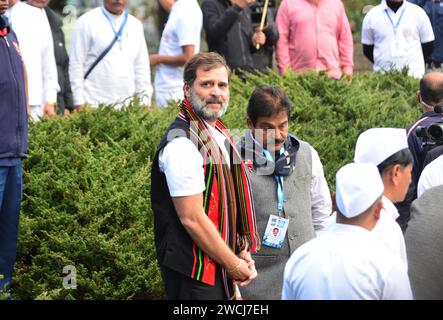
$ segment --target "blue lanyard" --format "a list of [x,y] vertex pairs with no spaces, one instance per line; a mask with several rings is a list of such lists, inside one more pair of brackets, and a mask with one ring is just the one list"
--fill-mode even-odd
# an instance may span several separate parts
[[388,12],[388,9],[385,9],[385,12],[394,30],[394,34],[396,34],[398,26],[399,26],[401,20],[406,9],[407,8],[404,8],[401,13],[400,17],[395,25],[394,25],[393,21]]
[[[284,194],[284,190],[283,177],[278,175],[275,175],[276,180],[277,184],[277,195],[278,207],[278,211],[279,213],[283,211]],[[274,161],[271,155],[268,150],[264,149],[263,148],[263,152],[267,160],[274,162]],[[280,150],[280,155],[284,153],[284,148],[283,146]]]
[[128,13],[125,13],[124,21],[123,22],[118,32],[115,30],[111,19],[107,13],[106,13],[104,8],[102,6],[102,11],[105,16],[110,24],[115,36],[120,43],[121,41],[121,37],[127,21],[128,17]]

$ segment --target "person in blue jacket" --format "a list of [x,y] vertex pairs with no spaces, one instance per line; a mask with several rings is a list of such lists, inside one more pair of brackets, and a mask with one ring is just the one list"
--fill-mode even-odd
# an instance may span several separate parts
[[20,52],[17,37],[9,26],[7,20],[3,15],[8,7],[8,0],[0,0],[0,291],[8,290],[11,284],[16,255],[20,207],[22,195],[22,159],[27,155],[28,140],[27,123],[28,119],[25,69]]
[[426,70],[433,70],[443,72],[442,66],[443,60],[443,1],[439,0],[407,0],[410,2],[422,7],[427,14],[431,22],[435,37],[434,48],[432,56],[426,63]]

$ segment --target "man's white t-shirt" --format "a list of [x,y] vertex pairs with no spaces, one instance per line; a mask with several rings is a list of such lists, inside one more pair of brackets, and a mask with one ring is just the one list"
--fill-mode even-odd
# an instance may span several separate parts
[[[178,137],[169,142],[160,153],[159,158],[159,170],[165,174],[169,190],[171,197],[189,196],[201,193],[205,190],[205,179],[203,165],[203,157],[194,143],[189,139],[185,137]],[[212,136],[221,149],[225,159],[229,165],[229,154],[224,144],[226,140],[225,136],[216,129],[209,125],[207,125]]]
[[[159,55],[176,56],[183,54],[182,46],[194,45],[195,54],[200,51],[200,35],[203,21],[202,12],[196,0],[179,0],[173,6],[161,38],[159,51]],[[157,105],[164,107],[169,99],[178,100],[183,99],[183,66],[179,67],[170,66],[165,64],[160,64],[157,68],[155,79],[155,92]]]
[[367,45],[374,45],[374,71],[386,71],[392,68],[397,69],[401,69],[407,65],[409,68],[409,75],[420,79],[424,75],[425,69],[425,64],[421,44],[433,41],[435,39],[431,23],[424,10],[420,7],[407,1],[395,12],[387,6],[386,1],[384,0],[380,4],[370,10],[364,18],[362,29],[362,44]]

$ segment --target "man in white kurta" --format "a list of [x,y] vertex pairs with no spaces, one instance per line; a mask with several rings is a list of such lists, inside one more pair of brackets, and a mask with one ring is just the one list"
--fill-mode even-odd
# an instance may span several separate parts
[[[372,128],[361,133],[356,142],[354,162],[370,162],[382,169],[381,175],[384,183],[383,209],[381,213],[380,219],[376,226],[372,231],[390,252],[398,256],[403,262],[407,269],[407,258],[404,237],[400,227],[396,220],[399,216],[398,209],[394,206],[394,202],[403,201],[411,180],[412,161],[413,163],[412,155],[408,149],[406,130],[395,128]],[[393,159],[398,152],[405,153],[408,160],[406,165],[402,159]],[[398,171],[396,175],[394,171],[397,165]],[[392,179],[396,179],[395,183]],[[383,163],[386,161],[390,163]]]
[[376,224],[382,207],[381,197],[384,189],[378,170],[372,163],[353,163],[345,166],[337,172],[336,185],[338,216],[338,222],[330,227],[326,232],[297,249],[293,254],[285,267],[282,299],[321,299],[325,300],[336,299],[380,300],[399,299],[412,299],[412,295],[407,271],[399,258],[391,253],[380,243],[371,231]]
[[[379,241],[393,254],[400,258],[407,270],[408,267],[406,249],[403,233],[399,225],[396,220],[399,216],[398,210],[393,203],[404,199],[410,180],[407,170],[411,170],[412,164],[409,167],[404,169],[396,178],[401,178],[401,184],[393,184],[389,177],[389,170],[385,171],[384,185],[385,195],[382,197],[383,207],[380,213],[380,218],[377,224],[372,231]],[[405,129],[387,128],[373,128],[364,132],[359,136],[356,144],[354,162],[368,162],[377,166],[398,152],[408,148]],[[336,216],[332,215],[326,223],[327,229],[335,223]],[[392,169],[395,163],[391,163],[388,169]]]
[[[169,100],[179,100],[183,99],[183,75],[184,65],[192,56],[200,51],[200,43],[201,31],[203,20],[202,12],[197,0],[160,0],[160,3],[166,11],[170,11],[167,23],[163,31],[158,54],[151,55],[150,60],[151,66],[157,66],[157,70],[155,76],[155,94],[157,106],[166,107]],[[172,4],[172,8],[168,7]]]
[[60,90],[58,82],[57,69],[55,59],[52,34],[48,20],[44,11],[26,4],[17,0],[9,0],[9,8],[5,13],[19,41],[21,53],[26,67],[28,79],[28,96],[32,119],[37,120],[45,115],[51,116],[55,114],[55,105],[57,98],[57,92]]
[[[150,104],[152,93],[152,88],[150,77],[149,57],[142,24],[138,19],[124,11],[126,0],[118,2],[104,0],[104,6],[96,8],[84,14],[78,19],[72,36],[72,40],[69,71],[74,100],[74,105],[78,108],[88,104],[94,107],[101,103],[106,104],[113,104],[117,107],[127,104],[130,98],[137,94],[142,100],[142,104]],[[111,49],[90,73],[86,79],[83,78],[91,66],[101,54],[110,44],[126,19],[127,14],[127,20],[121,34]]]

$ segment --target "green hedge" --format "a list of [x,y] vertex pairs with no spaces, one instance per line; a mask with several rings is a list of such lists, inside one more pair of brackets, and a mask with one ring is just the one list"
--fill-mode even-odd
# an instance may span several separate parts
[[[163,299],[163,288],[155,257],[152,212],[150,206],[150,167],[155,148],[163,133],[177,113],[177,108],[172,106],[167,109],[143,109],[135,105],[119,112],[106,106],[95,110],[84,110],[68,118],[55,118],[30,125],[29,156],[24,165],[24,194],[14,288],[12,292],[14,299]],[[245,110],[248,97],[257,84],[273,84],[283,87],[289,95],[294,107],[290,127],[291,131],[312,144],[319,152],[331,190],[334,189],[334,174],[341,165],[352,160],[353,149],[357,135],[366,128],[383,126],[406,127],[420,114],[415,98],[418,82],[402,73],[356,75],[351,81],[338,81],[313,74],[298,76],[290,74],[283,78],[273,73],[268,76],[252,77],[245,84],[235,77],[232,82],[230,107],[225,119],[229,127],[237,133],[246,127]],[[74,265],[77,271],[77,289],[63,289],[63,267],[67,265]]]

